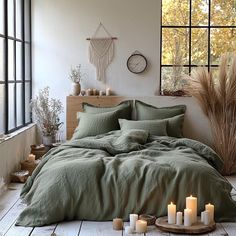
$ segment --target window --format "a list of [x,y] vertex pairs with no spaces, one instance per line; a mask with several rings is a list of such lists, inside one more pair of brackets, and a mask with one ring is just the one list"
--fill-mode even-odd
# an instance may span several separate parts
[[26,125],[31,122],[31,118],[29,106],[32,91],[31,68],[31,31],[30,27],[31,23],[31,4],[30,0],[0,0],[0,134],[5,133],[9,133]]
[[228,52],[232,52],[236,50],[236,0],[230,0],[224,1],[220,0],[162,0],[162,7],[161,40],[161,89],[165,91],[171,91],[182,90],[187,82],[186,74],[190,74],[193,68],[199,66],[205,66],[214,73],[217,69],[221,55]]

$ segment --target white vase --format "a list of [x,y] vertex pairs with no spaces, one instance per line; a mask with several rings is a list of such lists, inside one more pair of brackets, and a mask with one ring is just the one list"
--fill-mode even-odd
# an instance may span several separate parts
[[78,96],[80,94],[81,88],[80,83],[72,83],[71,88],[71,95],[76,96]]
[[42,136],[42,142],[45,146],[49,146],[52,145],[52,144],[55,140],[54,136]]

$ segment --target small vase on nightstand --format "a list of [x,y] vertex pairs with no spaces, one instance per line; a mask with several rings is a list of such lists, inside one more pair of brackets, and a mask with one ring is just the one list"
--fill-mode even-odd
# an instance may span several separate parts
[[51,146],[53,142],[54,144],[55,140],[55,137],[51,135],[52,136],[42,136],[42,143],[46,146]]
[[73,82],[71,86],[71,95],[76,96],[78,96],[80,94],[81,88],[80,83],[76,82]]

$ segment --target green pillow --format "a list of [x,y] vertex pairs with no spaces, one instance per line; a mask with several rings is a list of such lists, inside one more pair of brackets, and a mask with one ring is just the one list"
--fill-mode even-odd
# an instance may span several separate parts
[[150,134],[160,136],[167,136],[167,130],[166,132],[167,126],[167,120],[151,120],[135,121],[131,120],[119,119],[119,123],[121,128],[121,130],[135,129],[144,130],[148,131]]
[[103,113],[93,114],[81,112],[78,113],[79,123],[78,127],[75,130],[72,139],[78,139],[89,136],[95,136],[101,134],[106,133],[113,130],[118,130],[119,128],[118,118],[120,117],[119,111],[112,111],[114,112],[109,112]]
[[184,105],[180,105],[168,107],[164,107],[158,108],[154,106],[150,105],[140,101],[136,100],[135,103],[136,112],[136,116],[137,120],[144,120],[163,119],[170,118],[179,115],[184,114],[186,110],[186,106]]
[[121,102],[119,105],[112,107],[99,107],[86,103],[82,103],[82,105],[84,112],[89,113],[101,113],[114,111],[119,110],[120,112],[120,118],[127,119],[131,119],[132,105],[132,101],[130,100],[129,100]]
[[180,115],[165,119],[163,120],[167,121],[167,130],[168,136],[179,138],[183,137],[183,128],[184,118],[184,114]]

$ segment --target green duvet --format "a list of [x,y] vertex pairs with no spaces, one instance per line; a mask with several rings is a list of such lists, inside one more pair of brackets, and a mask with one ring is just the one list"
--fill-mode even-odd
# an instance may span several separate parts
[[185,198],[191,194],[198,197],[198,213],[204,210],[204,205],[210,202],[215,205],[216,221],[236,221],[236,202],[232,200],[230,193],[232,188],[228,181],[220,175],[218,171],[222,166],[222,161],[210,148],[196,141],[183,138],[179,139],[167,137],[159,137],[149,136],[147,132],[139,130],[130,130],[128,131],[115,131],[99,136],[70,141],[48,152],[41,163],[24,185],[21,195],[27,206],[18,218],[16,224],[24,226],[42,226],[61,221],[77,219],[101,221],[111,220],[117,216],[127,220],[130,213],[136,213],[141,214],[145,213],[160,216],[166,215],[167,204],[171,201],[177,204],[177,211],[183,211],[185,207]]

